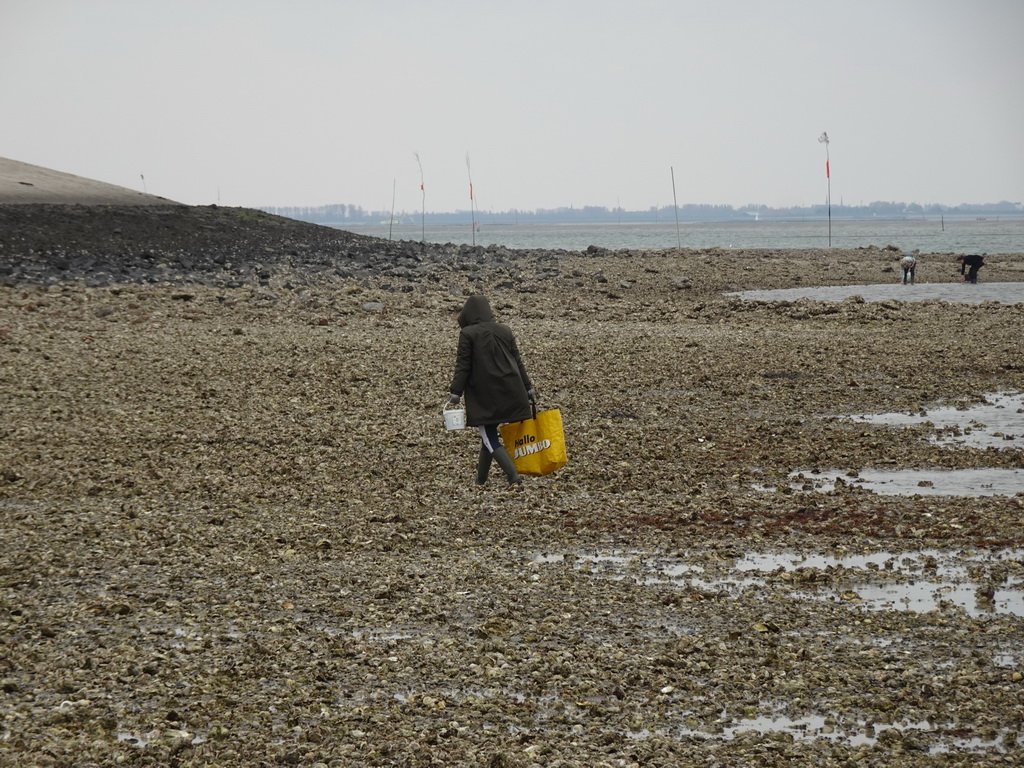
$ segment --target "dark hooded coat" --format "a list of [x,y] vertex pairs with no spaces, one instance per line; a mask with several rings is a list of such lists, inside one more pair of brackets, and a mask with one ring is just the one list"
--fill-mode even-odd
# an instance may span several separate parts
[[467,425],[476,426],[509,423],[531,418],[533,412],[527,392],[532,386],[524,366],[512,330],[505,325],[497,322],[486,297],[476,295],[469,297],[458,319],[461,328],[454,376],[450,386],[450,392],[465,397]]

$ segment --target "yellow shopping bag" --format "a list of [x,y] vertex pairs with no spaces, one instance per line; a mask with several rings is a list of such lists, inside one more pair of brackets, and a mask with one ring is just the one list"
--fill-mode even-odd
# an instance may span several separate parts
[[550,409],[535,413],[533,418],[500,426],[499,431],[506,449],[512,457],[518,472],[525,475],[546,475],[565,465],[567,460],[562,418],[559,409]]

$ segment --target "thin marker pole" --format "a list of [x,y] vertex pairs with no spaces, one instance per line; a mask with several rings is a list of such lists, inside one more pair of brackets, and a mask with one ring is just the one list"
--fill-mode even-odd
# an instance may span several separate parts
[[829,138],[827,132],[823,132],[819,138],[819,142],[825,144],[826,152],[826,167],[827,189],[828,223],[828,246],[831,247],[831,209],[830,186]]
[[476,229],[475,214],[475,207],[473,191],[473,185],[470,166],[470,159],[468,151],[466,154],[466,163],[469,182],[469,194],[471,206],[472,245],[475,246],[475,233]]
[[418,152],[413,152],[418,164],[421,178],[421,183],[420,188],[422,196],[421,229],[421,243],[425,241],[425,191],[422,164]]
[[681,248],[681,241],[679,225],[678,210],[675,181],[674,178],[674,167],[670,167],[672,181],[673,195],[675,218],[677,234],[677,248]]
[[392,237],[392,233],[394,220],[394,215],[396,192],[396,179],[393,179],[393,195],[390,218],[389,221],[389,236],[388,240],[391,241]]

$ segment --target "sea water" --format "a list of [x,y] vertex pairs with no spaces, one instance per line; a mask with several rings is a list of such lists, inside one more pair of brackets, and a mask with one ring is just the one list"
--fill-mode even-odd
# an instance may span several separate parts
[[677,228],[674,221],[583,223],[520,223],[503,218],[492,222],[479,213],[475,234],[468,215],[465,225],[432,225],[424,227],[418,224],[357,226],[336,225],[341,228],[386,239],[436,243],[495,245],[516,249],[547,249],[584,250],[591,246],[615,250],[627,249],[640,250],[725,248],[805,249],[885,247],[891,245],[903,250],[919,250],[923,253],[1024,253],[1024,216],[1003,215],[981,219],[973,217],[937,218],[832,220],[830,233],[827,220],[760,220],[717,222],[680,222]]

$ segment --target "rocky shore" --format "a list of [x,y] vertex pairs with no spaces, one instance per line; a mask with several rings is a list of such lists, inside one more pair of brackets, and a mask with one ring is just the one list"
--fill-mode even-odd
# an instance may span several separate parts
[[[858,471],[883,468],[1020,468],[1022,435],[996,447],[951,449],[934,442],[931,428],[852,423],[845,415],[974,405],[993,392],[1024,391],[1020,351],[1024,303],[745,301],[725,293],[750,289],[894,282],[898,249],[812,250],[545,251],[389,242],[234,208],[0,205],[0,765],[23,766],[756,766],[1007,766],[1024,760],[1024,617],[1014,607],[1024,596],[1024,496],[881,496],[856,486]],[[563,409],[570,464],[550,477],[529,479],[523,492],[473,484],[475,435],[444,432],[439,413],[454,360],[454,313],[473,292],[485,293],[516,333],[544,406]],[[836,469],[851,479],[826,493],[791,488],[789,473]],[[991,258],[982,279],[1017,281],[1024,253]],[[956,279],[951,254],[924,254],[920,274],[938,282]],[[880,588],[911,596],[916,584],[935,598],[925,609],[871,598]]]
[[[121,282],[137,284],[189,284],[220,288],[239,288],[248,284],[267,286],[271,282],[291,288],[322,285],[343,279],[372,280],[437,281],[450,272],[487,273],[489,280],[495,276],[507,279],[518,272],[514,258],[523,256],[501,248],[426,245],[412,242],[391,242],[245,209],[173,206],[99,206],[9,205],[0,207],[4,252],[0,261],[0,276],[9,286],[24,283],[47,285],[69,282],[95,287]],[[526,260],[537,263],[552,262],[544,252],[532,252]]]

